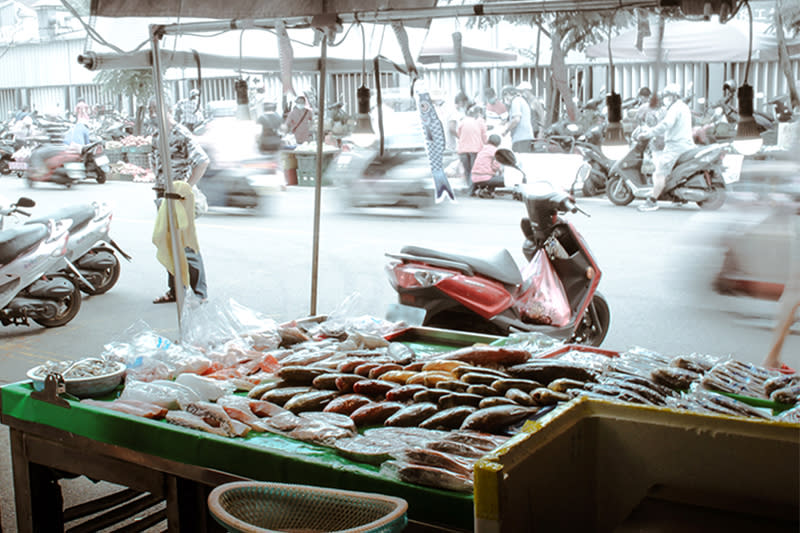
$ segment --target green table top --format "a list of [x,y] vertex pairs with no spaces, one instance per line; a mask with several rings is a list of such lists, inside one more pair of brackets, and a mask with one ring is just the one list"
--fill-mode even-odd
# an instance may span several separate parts
[[19,382],[0,388],[3,416],[48,426],[95,440],[182,463],[213,469],[256,480],[321,486],[384,494],[404,498],[409,504],[408,516],[414,520],[465,529],[473,528],[473,496],[404,483],[381,475],[377,467],[348,460],[325,447],[306,443],[278,435],[252,432],[246,438],[227,438],[170,424],[85,405],[70,400],[70,410],[30,397],[32,388],[29,382]]

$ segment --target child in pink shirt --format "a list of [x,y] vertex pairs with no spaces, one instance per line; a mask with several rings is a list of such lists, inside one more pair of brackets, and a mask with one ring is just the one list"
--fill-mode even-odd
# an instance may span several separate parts
[[483,111],[480,106],[471,106],[467,112],[467,116],[462,119],[457,129],[458,141],[457,148],[464,170],[466,184],[472,187],[471,172],[476,157],[487,141],[487,130],[486,125],[482,117]]
[[501,142],[501,138],[497,134],[493,134],[488,137],[487,144],[483,147],[477,155],[471,173],[472,184],[469,195],[474,196],[478,186],[492,190],[496,187],[505,185],[501,172],[502,166],[495,158],[495,154]]

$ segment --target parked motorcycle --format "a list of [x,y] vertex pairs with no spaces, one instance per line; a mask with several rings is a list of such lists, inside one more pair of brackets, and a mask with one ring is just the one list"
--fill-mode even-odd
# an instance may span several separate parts
[[54,182],[70,188],[73,184],[88,178],[94,179],[100,184],[105,183],[110,172],[110,164],[108,158],[104,153],[102,141],[96,141],[84,146],[78,151],[64,145],[44,145],[37,148],[31,153],[27,175],[28,185],[32,187],[37,182]]
[[[57,327],[67,324],[78,314],[81,304],[81,291],[65,274],[51,272],[66,254],[70,222],[49,220],[45,223],[18,226],[0,231],[0,325],[29,325],[29,319],[45,327]],[[0,216],[21,212],[20,208],[33,207],[34,201],[21,197],[16,203],[5,209],[0,210]]]
[[[726,184],[724,179],[722,162],[726,152],[723,146],[716,145],[697,147],[681,154],[666,181],[665,187],[659,198],[681,204],[696,202],[701,208],[710,210],[717,209],[724,204],[726,193]],[[650,141],[634,132],[635,144],[628,154],[612,166],[606,191],[608,199],[616,205],[623,206],[630,204],[635,198],[648,198],[652,192],[652,182],[649,176],[642,172],[645,151]]]
[[[585,241],[575,227],[559,215],[580,210],[568,194],[558,190],[550,183],[541,181],[522,186],[523,198],[528,216],[521,220],[521,228],[525,237],[523,252],[529,263],[520,271],[510,253],[504,249],[485,256],[468,255],[414,246],[404,246],[398,254],[387,254],[392,260],[385,266],[390,282],[397,292],[400,305],[425,310],[423,325],[491,334],[507,335],[512,332],[541,332],[560,339],[599,346],[607,335],[610,320],[610,311],[607,301],[597,290],[601,276],[601,272]],[[500,148],[495,156],[502,164],[517,167],[514,153]],[[541,311],[553,307],[567,314],[557,323],[553,315]],[[561,307],[553,304],[562,301]]]
[[119,278],[121,267],[120,262],[116,255],[115,250],[127,260],[132,260],[110,236],[110,226],[112,218],[112,211],[108,205],[94,202],[90,204],[82,204],[65,207],[49,214],[27,221],[25,225],[41,224],[49,220],[70,220],[68,247],[63,261],[54,267],[54,272],[61,272],[70,278],[85,293],[91,295],[103,294],[112,288]]

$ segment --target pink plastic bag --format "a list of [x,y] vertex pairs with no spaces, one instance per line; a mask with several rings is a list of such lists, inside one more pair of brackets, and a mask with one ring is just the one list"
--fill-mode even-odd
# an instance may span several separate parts
[[516,308],[525,322],[549,325],[560,327],[567,325],[571,318],[570,306],[562,284],[555,271],[546,253],[541,248],[522,272],[523,279],[531,279],[531,287],[524,297],[516,304]]

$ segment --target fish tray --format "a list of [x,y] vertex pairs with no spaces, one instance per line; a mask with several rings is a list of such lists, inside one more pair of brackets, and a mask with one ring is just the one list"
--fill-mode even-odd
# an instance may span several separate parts
[[716,531],[796,531],[800,514],[800,424],[741,418],[583,398],[571,401],[525,427],[522,432],[476,463],[474,477],[476,533],[503,533],[523,531],[696,531],[699,524],[713,524]]
[[409,506],[404,499],[376,494],[323,488],[311,486],[261,482],[234,482],[218,486],[209,494],[208,501],[209,510],[214,518],[230,532],[243,533],[286,531],[320,532],[345,531],[355,533],[393,533],[402,531],[407,523],[406,512]]
[[489,344],[503,337],[498,336],[438,328],[426,327],[410,327],[385,336],[386,340],[400,342],[424,343],[454,347],[461,347],[470,346],[477,343],[482,343]]

